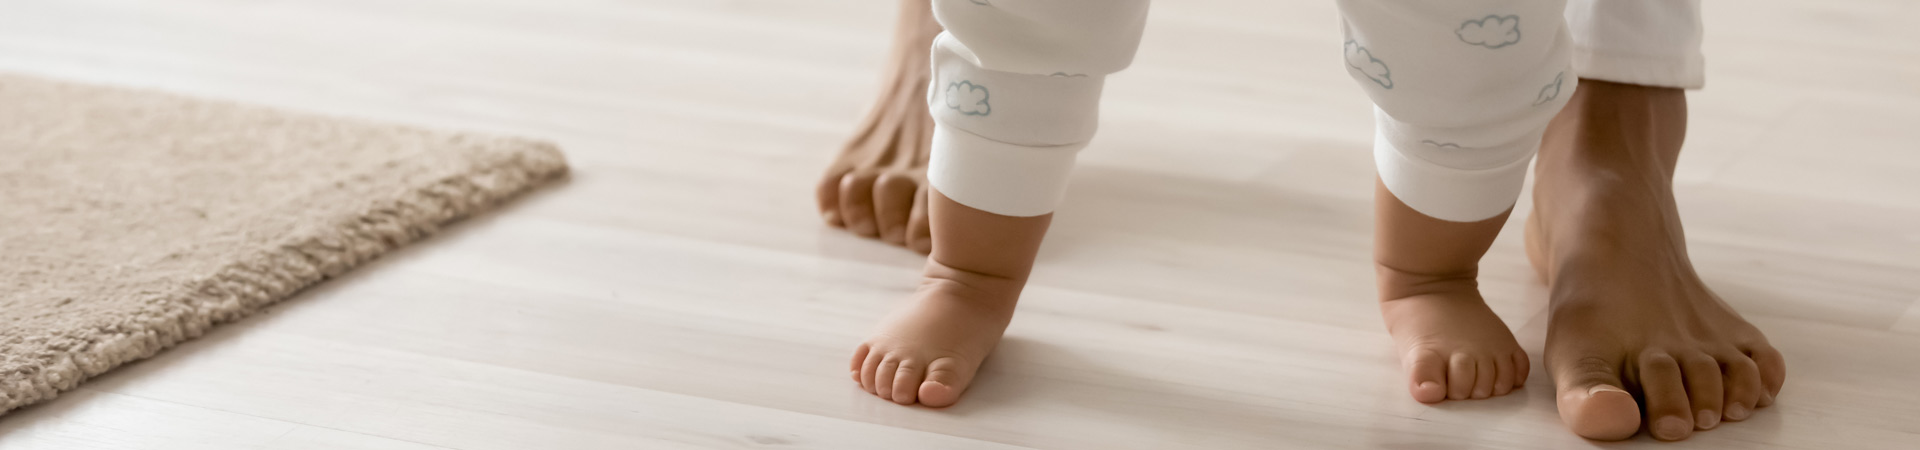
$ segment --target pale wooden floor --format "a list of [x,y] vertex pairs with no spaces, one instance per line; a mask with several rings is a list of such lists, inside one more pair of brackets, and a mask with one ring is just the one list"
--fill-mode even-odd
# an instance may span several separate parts
[[[854,448],[1560,448],[1588,446],[1557,424],[1549,381],[1537,366],[1527,389],[1501,399],[1427,406],[1409,401],[1370,300],[1368,104],[1339,66],[1335,13],[1326,1],[1179,0],[1158,2],[1135,67],[1110,80],[1104,132],[1088,152],[1010,335],[964,403],[944,411],[899,407],[860,392],[844,373],[848,350],[912,286],[916,256],[823,228],[812,209],[812,179],[869,100],[893,15],[890,0],[678,0],[285,0],[0,0],[0,70],[138,86],[355,116],[547,137],[564,144],[577,168],[573,180],[311,290],[261,315],[93,381],[68,396],[0,418],[0,449],[534,449],[747,447]],[[1709,89],[1692,95],[1692,132],[1678,177],[1694,258],[1711,284],[1769,334],[1791,361],[1780,405],[1672,448],[1912,448],[1920,433],[1920,139],[1920,4],[1903,0],[1757,0],[1708,4]],[[1488,297],[1538,359],[1545,300],[1510,231],[1483,264]]]

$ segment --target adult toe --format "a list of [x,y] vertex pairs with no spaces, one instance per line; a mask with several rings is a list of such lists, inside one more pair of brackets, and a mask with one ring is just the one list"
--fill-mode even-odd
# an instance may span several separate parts
[[931,253],[933,244],[928,213],[930,188],[923,183],[919,188],[909,215],[906,232],[908,248],[918,253],[926,255]]
[[1760,369],[1755,362],[1744,354],[1732,353],[1718,357],[1723,370],[1723,386],[1725,390],[1723,421],[1740,421],[1748,418],[1765,393],[1765,388]]
[[1530,374],[1531,366],[1530,358],[1524,350],[1514,351],[1512,358],[1516,371],[1516,375],[1512,385],[1514,389],[1518,389],[1523,388]]
[[1618,363],[1599,356],[1581,356],[1562,359],[1549,358],[1549,369],[1553,372],[1557,390],[1557,408],[1563,420],[1574,433],[1589,439],[1609,441],[1626,439],[1636,433],[1640,426],[1640,411],[1632,395],[1623,388],[1618,373]]
[[1766,343],[1761,343],[1750,348],[1747,352],[1758,368],[1760,380],[1765,389],[1762,396],[1756,405],[1762,407],[1771,405],[1775,400],[1784,384],[1786,373],[1786,365],[1784,357],[1778,350]]
[[907,175],[889,172],[878,176],[873,185],[874,219],[881,240],[891,244],[905,246],[907,243],[908,225],[919,186],[918,181]]
[[819,182],[816,186],[816,201],[823,220],[831,227],[843,228],[845,224],[840,212],[841,204],[840,200],[842,183],[847,171],[843,169],[835,169],[828,172]]
[[1725,393],[1723,386],[1723,376],[1716,359],[1704,353],[1694,352],[1678,359],[1682,370],[1696,429],[1708,430],[1717,426],[1721,420]]
[[1638,362],[1639,381],[1646,404],[1645,416],[1651,433],[1655,438],[1663,440],[1680,440],[1689,437],[1694,427],[1694,414],[1684,382],[1684,376],[1677,360],[1667,353],[1651,353],[1642,356]]
[[839,200],[839,214],[847,229],[858,235],[871,238],[878,237],[878,230],[874,215],[873,186],[878,177],[878,173],[870,170],[859,170],[847,174],[841,178]]

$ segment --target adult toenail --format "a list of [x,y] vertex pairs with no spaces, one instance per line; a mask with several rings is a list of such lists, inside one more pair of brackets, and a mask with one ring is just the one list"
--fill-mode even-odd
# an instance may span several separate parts
[[1655,433],[1663,438],[1672,439],[1677,439],[1683,437],[1691,430],[1692,426],[1683,418],[1670,416],[1659,419],[1656,424]]
[[1719,419],[1719,415],[1712,411],[1702,410],[1697,413],[1696,422],[1697,427],[1704,430],[1711,429],[1717,426]]
[[1610,391],[1615,392],[1626,393],[1623,389],[1608,385],[1596,385],[1589,389],[1588,393],[1590,396],[1598,394],[1598,393]]
[[1731,420],[1742,420],[1746,418],[1750,412],[1745,405],[1736,402],[1727,406],[1726,411],[1726,417]]

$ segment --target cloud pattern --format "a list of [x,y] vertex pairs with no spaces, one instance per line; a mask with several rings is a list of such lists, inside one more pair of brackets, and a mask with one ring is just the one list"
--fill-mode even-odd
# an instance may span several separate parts
[[984,86],[976,85],[970,81],[964,80],[950,83],[945,90],[943,96],[947,107],[955,110],[965,115],[980,116],[988,116],[991,112],[991,106],[989,102],[989,90]]
[[1497,15],[1488,15],[1481,19],[1464,21],[1456,31],[1457,37],[1463,42],[1492,49],[1497,49],[1518,43],[1521,39],[1521,33],[1519,27],[1520,18],[1516,15],[1501,16]]
[[1554,101],[1561,93],[1565,72],[1563,71],[1557,75],[1553,81],[1542,88],[1537,96],[1536,101],[1532,104],[1539,105]]
[[1386,89],[1392,89],[1394,85],[1389,67],[1382,61],[1374,57],[1368,49],[1353,40],[1348,40],[1345,44],[1345,59],[1348,66],[1360,72],[1376,83]]

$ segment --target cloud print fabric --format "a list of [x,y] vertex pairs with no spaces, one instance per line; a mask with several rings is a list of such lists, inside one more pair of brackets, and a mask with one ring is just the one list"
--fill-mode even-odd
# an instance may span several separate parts
[[1374,57],[1369,50],[1352,40],[1347,40],[1345,48],[1346,61],[1349,67],[1358,71],[1385,89],[1392,89],[1394,85],[1389,68],[1384,62]]
[[1375,164],[1382,183],[1403,203],[1429,217],[1468,223],[1493,217],[1510,208],[1521,190],[1528,167],[1544,129],[1578,82],[1571,68],[1573,50],[1564,23],[1564,0],[1456,0],[1421,2],[1398,0],[1339,0],[1346,30],[1342,55],[1350,76],[1375,103]]
[[1456,36],[1463,42],[1492,49],[1497,49],[1518,43],[1521,39],[1521,34],[1519,26],[1520,18],[1516,15],[1487,15],[1482,19],[1464,21],[1455,32]]
[[969,81],[965,80],[949,84],[944,94],[946,107],[959,111],[963,114],[973,116],[985,116],[991,114],[991,106],[989,102],[989,92],[986,87],[976,85]]

